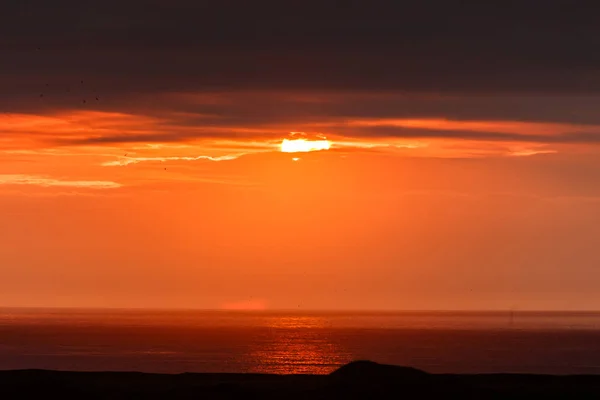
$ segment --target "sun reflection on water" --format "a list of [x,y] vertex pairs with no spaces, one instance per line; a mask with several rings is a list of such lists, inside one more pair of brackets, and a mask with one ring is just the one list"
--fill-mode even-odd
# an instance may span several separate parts
[[282,316],[271,318],[261,342],[247,356],[252,369],[247,372],[289,374],[328,374],[340,366],[352,360],[350,353],[331,340],[330,336],[326,319],[312,316]]

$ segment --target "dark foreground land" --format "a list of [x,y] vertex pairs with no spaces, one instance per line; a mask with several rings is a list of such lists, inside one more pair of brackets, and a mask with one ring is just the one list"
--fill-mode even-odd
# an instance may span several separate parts
[[38,398],[79,399],[284,399],[424,399],[453,398],[460,399],[527,399],[532,398],[559,399],[600,399],[600,376],[564,376],[504,374],[468,375],[430,374],[411,368],[383,365],[365,361],[358,361],[342,367],[331,374],[322,376],[302,375],[216,374],[191,374],[167,375],[121,372],[65,372],[38,370],[0,371],[0,399]]

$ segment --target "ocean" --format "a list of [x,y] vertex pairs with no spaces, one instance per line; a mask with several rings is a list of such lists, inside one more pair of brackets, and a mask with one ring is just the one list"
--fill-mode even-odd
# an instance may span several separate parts
[[195,311],[0,309],[0,369],[43,369],[89,371],[135,371],[165,373],[198,372],[308,373],[325,374],[350,361],[360,359],[415,367],[432,373],[497,373],[600,374],[600,313],[513,312],[298,312]]

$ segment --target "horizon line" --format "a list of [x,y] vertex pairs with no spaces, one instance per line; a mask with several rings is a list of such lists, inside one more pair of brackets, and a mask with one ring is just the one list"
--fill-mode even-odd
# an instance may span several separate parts
[[257,314],[272,313],[370,313],[374,314],[378,313],[382,314],[387,313],[600,313],[600,309],[569,309],[565,310],[557,309],[519,309],[515,308],[497,309],[325,309],[294,309],[284,308],[262,309],[234,309],[212,308],[157,307],[97,307],[55,306],[0,306],[0,311],[7,310],[56,310],[73,311],[77,310],[84,311],[163,311],[186,312],[210,312],[233,313],[253,313]]

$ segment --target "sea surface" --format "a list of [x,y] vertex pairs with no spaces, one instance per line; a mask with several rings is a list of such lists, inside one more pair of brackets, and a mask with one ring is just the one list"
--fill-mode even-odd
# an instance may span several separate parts
[[427,312],[369,313],[196,311],[0,309],[0,369],[41,369],[99,371],[135,371],[169,373],[204,372],[327,373],[352,360],[367,359],[383,363],[411,366],[435,373],[490,373],[494,372],[572,374],[600,374],[600,313],[508,312]]

